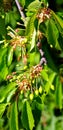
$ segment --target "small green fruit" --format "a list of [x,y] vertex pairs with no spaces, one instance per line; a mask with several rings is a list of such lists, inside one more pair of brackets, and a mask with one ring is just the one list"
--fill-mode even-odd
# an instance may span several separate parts
[[51,85],[51,89],[54,90],[54,85]]
[[21,94],[25,93],[23,92],[25,91],[21,90]]
[[38,96],[39,92],[37,88],[35,91],[35,95]]
[[34,95],[33,94],[32,92],[29,97],[31,101],[32,100],[33,100]]
[[39,90],[40,95],[42,92],[42,87],[40,85]]

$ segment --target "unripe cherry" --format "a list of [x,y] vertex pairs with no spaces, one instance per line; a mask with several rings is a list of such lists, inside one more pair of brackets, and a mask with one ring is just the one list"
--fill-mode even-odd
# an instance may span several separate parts
[[23,92],[25,91],[21,90],[21,94],[25,93]]
[[41,95],[42,91],[42,86],[40,86],[39,88],[39,92]]
[[32,92],[29,96],[30,100],[34,100],[33,99],[34,96]]
[[39,92],[37,88],[35,91],[35,95],[38,96]]
[[51,89],[54,90],[54,85],[51,85]]

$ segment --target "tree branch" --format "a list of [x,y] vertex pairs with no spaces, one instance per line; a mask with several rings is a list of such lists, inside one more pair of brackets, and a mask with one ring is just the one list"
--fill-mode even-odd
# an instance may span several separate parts
[[18,0],[15,0],[16,4],[20,14],[24,21],[25,17],[25,16],[22,10],[23,10],[22,6],[19,4]]
[[42,64],[46,65],[47,63],[45,56],[44,58],[44,53],[42,49],[42,46],[41,41],[38,41],[37,46],[39,50],[41,56],[40,65],[41,67]]

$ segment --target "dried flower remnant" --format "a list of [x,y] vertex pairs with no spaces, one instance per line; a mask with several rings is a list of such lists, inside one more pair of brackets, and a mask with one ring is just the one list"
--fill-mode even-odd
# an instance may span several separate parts
[[22,89],[25,93],[28,89],[29,91],[31,87],[31,85],[28,79],[24,79],[20,82],[18,82],[19,90],[21,91]]
[[23,62],[26,66],[27,62],[27,55],[24,55],[23,58]]
[[36,65],[35,67],[34,65],[31,71],[31,75],[32,79],[40,75],[41,70],[42,72],[42,67],[40,65]]
[[[40,77],[41,70],[42,72],[42,68],[39,64],[37,65],[32,67],[27,73],[25,71],[24,75],[19,75],[21,76],[16,75],[16,73],[14,72],[10,75],[7,76],[7,80],[11,81],[9,80],[11,80],[16,82],[18,87],[18,92],[19,94],[22,90],[23,91],[25,95],[28,90],[31,92],[35,91],[34,90],[34,87],[32,87],[32,81],[35,80],[39,75]],[[27,78],[27,76],[29,72],[29,76]]]
[[39,50],[42,48],[42,43],[39,41],[38,40],[37,46]]
[[8,80],[13,79],[13,78],[16,74],[16,72],[12,72],[11,74],[7,75],[6,79]]
[[11,47],[12,45],[15,50],[16,46],[25,47],[25,45],[26,41],[27,41],[25,37],[17,36],[12,39],[10,45],[11,43]]
[[10,29],[11,30],[8,34],[12,39],[10,41],[11,47],[12,45],[15,50],[16,46],[25,47],[25,42],[26,44],[27,40],[24,36],[19,36],[16,31],[15,31],[10,27],[6,28],[9,30]]
[[40,9],[38,14],[37,15],[38,20],[39,18],[40,23],[45,21],[45,20],[50,18],[51,15],[50,10],[49,8],[42,8],[44,9]]
[[13,76],[11,75],[7,75],[6,79],[9,80],[13,78]]
[[43,37],[43,35],[41,31],[39,29],[38,32],[38,40],[40,41]]

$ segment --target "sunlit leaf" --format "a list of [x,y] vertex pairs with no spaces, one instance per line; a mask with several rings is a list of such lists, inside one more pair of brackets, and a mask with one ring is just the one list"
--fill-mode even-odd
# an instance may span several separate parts
[[34,120],[32,112],[30,105],[28,101],[25,101],[23,106],[22,115],[22,119],[23,127],[27,129],[25,130],[32,130],[34,126]]
[[15,101],[11,106],[10,118],[9,122],[10,126],[10,130],[19,130],[18,125],[18,112],[17,105],[17,101]]
[[13,47],[10,47],[8,51],[8,55],[7,62],[8,66],[10,66],[12,62],[13,58]]
[[37,11],[41,6],[41,2],[38,0],[37,0],[33,1],[33,2],[29,4],[28,9],[28,11]]
[[5,110],[7,105],[9,104],[5,103],[7,104],[2,103],[1,105],[0,103],[0,116],[1,118]]
[[41,75],[44,80],[48,81],[48,75],[45,70],[42,70]]
[[10,102],[11,99],[13,95],[14,95],[17,88],[14,88],[9,94],[7,98],[7,102]]
[[26,35],[28,39],[32,34],[34,30],[34,23],[36,16],[36,14],[33,14],[29,19],[27,23],[26,31]]
[[32,36],[31,45],[30,51],[35,47],[36,39],[36,31],[35,28]]
[[4,88],[0,90],[0,102],[1,102],[7,97],[5,96],[9,96],[6,94],[10,94],[8,93],[15,88],[16,84],[15,82],[12,82],[7,85],[8,86],[2,87]]
[[49,76],[49,80],[45,85],[45,91],[48,93],[50,89],[53,82],[56,75],[55,71],[54,73],[53,71]]

